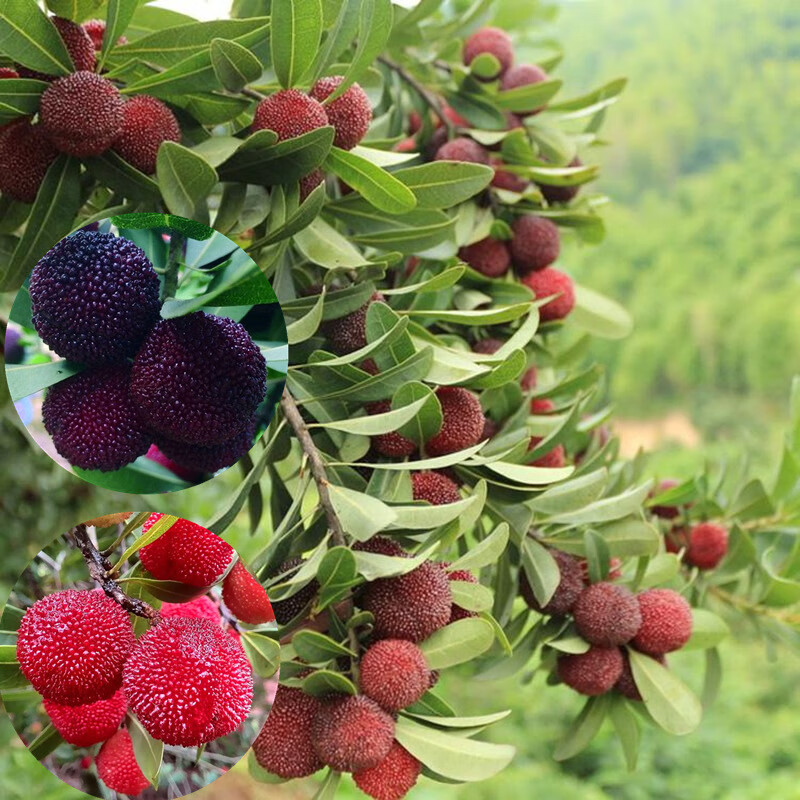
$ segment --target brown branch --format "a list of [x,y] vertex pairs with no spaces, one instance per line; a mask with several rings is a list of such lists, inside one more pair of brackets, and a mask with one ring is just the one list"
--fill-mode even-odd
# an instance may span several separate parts
[[331,501],[328,487],[329,483],[323,458],[313,439],[293,397],[288,388],[284,387],[283,395],[280,402],[284,415],[294,431],[302,448],[308,459],[310,468],[318,490],[320,505],[325,513],[335,546],[346,546],[346,540],[342,526]]
[[447,129],[448,133],[452,132],[453,126],[453,122],[449,119],[444,110],[442,102],[438,96],[421,83],[401,65],[385,56],[379,56],[377,60],[393,71],[418,94],[433,111]]
[[84,558],[91,578],[102,588],[106,595],[112,599],[126,611],[147,619],[153,619],[158,615],[158,611],[140,599],[128,596],[111,576],[112,566],[108,559],[101,553],[90,539],[86,525],[79,524],[69,532]]

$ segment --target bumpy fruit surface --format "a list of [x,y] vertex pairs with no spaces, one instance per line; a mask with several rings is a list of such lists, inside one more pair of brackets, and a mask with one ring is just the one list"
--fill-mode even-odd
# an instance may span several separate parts
[[65,590],[43,597],[26,611],[19,628],[17,644],[17,658],[24,675],[42,696],[60,704],[78,706],[109,698],[120,688],[124,664],[135,644],[135,637],[127,614],[112,600],[100,592]]
[[513,44],[511,38],[506,31],[496,27],[487,26],[480,29],[471,35],[465,42],[462,55],[465,66],[469,66],[476,57],[483,53],[487,53],[495,57],[499,63],[499,70],[497,75],[502,75],[512,66],[514,55]]
[[134,360],[131,383],[131,395],[149,426],[159,434],[174,440],[203,446],[223,444],[242,433],[250,423],[266,389],[266,361],[242,324],[200,311],[175,319],[161,320],[148,335]]
[[701,523],[694,526],[689,533],[687,552],[685,558],[688,563],[701,569],[712,569],[720,563],[727,553],[729,536],[728,531],[725,527],[712,523]]
[[650,655],[657,656],[680,649],[688,642],[692,633],[692,614],[690,604],[680,595],[671,589],[652,589],[642,593],[637,596],[642,622],[632,642],[635,648]]
[[[501,89],[504,91],[510,90],[524,86],[536,84],[548,80],[548,74],[536,64],[519,64],[511,67],[503,76],[501,83]],[[517,112],[524,115],[534,114],[541,110],[541,106],[535,106],[533,107],[520,110]]]
[[[636,701],[642,701],[642,697],[634,679],[629,657],[627,651],[623,651],[623,669],[621,674],[614,687],[618,692],[629,699]],[[656,659],[662,666],[666,666],[666,658],[662,655]]]
[[139,794],[149,787],[150,783],[142,772],[136,760],[131,737],[127,730],[118,730],[101,748],[96,758],[96,765],[99,778],[105,784],[107,788],[120,794],[134,796]]
[[440,505],[457,502],[461,499],[457,484],[447,476],[439,472],[428,471],[413,473],[411,475],[413,499],[426,501],[434,505]]
[[[344,93],[324,106],[329,122],[335,129],[334,145],[343,149],[350,150],[362,140],[368,131],[372,118],[372,111],[368,96],[358,83],[353,83]],[[344,76],[330,76],[319,79],[310,90],[310,95],[319,102],[326,100],[341,84]]]
[[49,387],[42,409],[43,423],[58,453],[74,466],[89,470],[113,471],[119,469],[147,452],[149,445],[149,436],[136,407],[131,403],[129,395],[130,369],[126,364],[89,369]]
[[522,283],[529,287],[534,293],[535,297],[539,299],[555,295],[554,297],[539,308],[540,320],[546,322],[562,320],[570,314],[574,307],[575,301],[574,285],[570,277],[566,274],[552,267],[547,267],[540,270],[532,272],[522,278]]
[[471,447],[480,441],[484,424],[484,415],[477,396],[463,387],[442,386],[435,391],[441,405],[443,421],[439,432],[426,442],[427,455],[434,456],[444,455]]
[[0,192],[15,200],[26,203],[32,203],[35,199],[49,167],[59,154],[47,137],[42,126],[38,124],[32,124],[27,118],[13,122],[0,130]]
[[138,95],[125,102],[122,107],[123,117],[122,131],[114,142],[113,149],[127,162],[146,174],[155,174],[158,151],[164,141],[180,142],[181,132],[176,116],[162,101],[147,95]]
[[382,301],[384,296],[379,293],[374,293],[369,301],[357,310],[337,319],[329,320],[323,323],[322,330],[329,342],[333,351],[339,355],[345,355],[365,347],[367,343],[366,336],[366,320],[369,307],[373,302]]
[[516,219],[512,225],[513,237],[509,245],[512,260],[517,273],[524,276],[533,271],[540,270],[550,265],[558,258],[560,251],[560,237],[558,228],[551,220],[532,214],[527,214]]
[[608,582],[602,582],[585,587],[579,596],[572,610],[578,632],[587,642],[604,647],[610,647],[627,643],[636,635],[642,623],[642,616],[637,599],[626,587]]
[[373,700],[384,709],[391,712],[405,708],[418,701],[427,690],[429,683],[429,672],[423,653],[417,645],[407,640],[385,639],[371,645],[360,661],[359,686],[362,693]]
[[425,562],[414,570],[402,576],[379,579],[368,584],[361,599],[361,607],[374,615],[374,638],[395,638],[418,642],[422,641],[449,622],[452,599],[448,578],[439,566],[431,562]]
[[[371,437],[372,446],[378,454],[393,458],[401,458],[412,455],[417,449],[417,443],[396,431],[378,434]],[[369,414],[378,414],[392,411],[391,401],[383,400],[368,404],[366,408]]]
[[[49,19],[57,30],[65,46],[76,71],[94,71],[96,64],[96,57],[94,44],[90,36],[83,27],[67,19],[54,16]],[[46,74],[23,67],[19,67],[19,73],[21,77],[50,81],[54,80],[56,76]]]
[[353,774],[353,779],[357,786],[366,794],[376,800],[401,800],[415,785],[422,768],[422,764],[398,743],[394,742],[387,756],[376,767],[358,771]]
[[202,595],[187,602],[181,603],[172,603],[164,602],[159,610],[163,619],[178,617],[197,619],[204,619],[217,625],[222,625],[222,619],[219,611],[215,603],[207,595]]
[[372,700],[364,695],[331,698],[323,701],[311,727],[312,738],[316,752],[325,765],[342,772],[353,772],[375,767],[389,754],[394,738],[394,721],[391,716]]
[[92,41],[95,50],[101,50],[106,27],[105,20],[97,19],[85,21],[82,26]]
[[485,148],[473,140],[466,137],[458,137],[441,145],[437,150],[435,154],[435,160],[457,161],[484,164],[489,165],[489,155]]
[[460,248],[458,252],[459,257],[477,271],[488,277],[500,277],[506,273],[510,265],[510,255],[506,244],[499,240],[486,238],[473,244]]
[[300,201],[303,202],[311,193],[315,189],[324,182],[325,178],[323,171],[319,169],[316,169],[299,180],[299,191]]
[[[577,195],[580,190],[580,185],[562,186],[558,186],[537,181],[537,185],[548,203],[568,203]],[[582,166],[582,161],[576,156],[566,165],[570,167],[575,167]]]
[[[252,447],[255,434],[255,419],[253,419],[240,434],[221,444],[205,446],[190,444],[161,436],[157,437],[157,445],[161,452],[183,470],[184,475],[189,474],[188,480],[197,480],[198,473],[212,473],[231,466],[245,456]],[[178,472],[179,476],[184,477]]]
[[264,587],[254,578],[241,561],[238,561],[224,580],[222,594],[223,600],[228,608],[239,621],[251,624],[259,624],[272,621],[276,618]]
[[253,690],[251,666],[240,644],[215,624],[207,620],[176,617],[161,621],[141,637],[125,665],[123,687],[131,710],[147,731],[155,738],[167,744],[190,747],[197,746],[231,733],[245,720],[251,709]]
[[111,234],[92,231],[80,231],[63,239],[47,252],[35,266],[30,279],[33,324],[43,341],[62,357],[75,362],[96,365],[118,361],[134,354],[147,334],[160,318],[159,278],[146,254],[131,241]]
[[[319,590],[319,583],[313,579],[296,592],[282,600],[272,601],[271,605],[276,621],[284,626],[298,615],[316,595]],[[276,573],[287,579],[293,577],[305,561],[299,557],[294,557],[281,564]]]
[[[171,580],[197,587],[211,586],[220,579],[236,556],[232,547],[217,535],[197,524],[185,519],[180,518],[156,539],[139,550],[139,557],[145,568],[158,580]],[[143,534],[148,532],[152,526],[162,518],[164,514],[156,513],[150,515],[142,528]]]
[[260,733],[253,743],[253,750],[259,764],[267,771],[286,779],[305,777],[316,772],[324,766],[314,747],[311,732],[312,725],[320,710],[321,701],[297,688],[279,685],[268,717]]
[[383,555],[391,557],[408,557],[408,554],[399,543],[394,540],[387,537],[379,536],[375,536],[364,542],[359,542],[354,545],[353,550]]
[[559,583],[553,595],[543,607],[537,600],[524,572],[520,571],[520,588],[522,596],[529,607],[541,613],[556,616],[563,616],[570,612],[584,588],[581,570],[577,559],[573,556],[558,550],[551,550],[550,553],[556,561],[560,575]]
[[41,122],[56,148],[70,155],[81,157],[98,156],[108,149],[122,132],[123,122],[122,100],[118,90],[110,81],[92,72],[80,71],[54,81],[42,95],[40,110]]
[[67,743],[80,747],[86,747],[103,742],[111,737],[117,730],[125,717],[127,702],[122,691],[117,691],[112,697],[80,706],[68,706],[44,698],[44,709],[58,732]]
[[593,646],[586,653],[565,655],[559,657],[557,663],[557,672],[560,679],[571,688],[580,693],[589,696],[600,695],[612,689],[621,676],[623,668],[623,657],[621,651],[617,648],[606,648]]
[[325,108],[315,99],[296,89],[280,90],[260,102],[256,110],[252,127],[253,131],[266,129],[274,131],[278,136],[279,141],[293,138],[329,124]]

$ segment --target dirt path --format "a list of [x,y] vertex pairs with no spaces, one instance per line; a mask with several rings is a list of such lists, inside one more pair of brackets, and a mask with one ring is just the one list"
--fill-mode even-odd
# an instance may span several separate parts
[[700,434],[688,416],[682,412],[673,412],[655,420],[643,420],[619,418],[613,423],[614,431],[619,436],[622,457],[633,457],[640,448],[646,451],[652,451],[667,443],[673,443],[689,448],[697,447],[701,440]]

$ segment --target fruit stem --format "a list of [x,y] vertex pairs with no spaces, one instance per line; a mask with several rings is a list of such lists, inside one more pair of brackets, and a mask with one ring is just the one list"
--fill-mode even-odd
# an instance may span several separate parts
[[451,132],[452,134],[453,124],[444,112],[444,108],[439,98],[412,75],[401,65],[385,56],[379,56],[377,60],[393,71],[419,95],[432,110],[440,120],[448,132],[448,138]]
[[107,558],[100,552],[91,539],[86,525],[80,524],[73,528],[69,533],[73,538],[87,565],[90,576],[103,590],[105,594],[119,604],[124,610],[137,616],[149,619],[154,619],[158,613],[154,608],[140,599],[130,597],[122,590],[117,582],[110,575],[112,567]]

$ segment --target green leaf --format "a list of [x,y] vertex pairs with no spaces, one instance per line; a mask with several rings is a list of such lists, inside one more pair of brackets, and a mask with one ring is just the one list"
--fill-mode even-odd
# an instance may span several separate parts
[[164,751],[164,743],[152,737],[133,714],[129,713],[127,717],[127,726],[132,742],[136,762],[147,780],[157,789]]
[[626,700],[620,697],[614,699],[610,709],[609,715],[622,747],[629,772],[633,772],[636,767],[641,733],[637,717],[631,710]]
[[571,758],[584,750],[596,735],[607,715],[614,698],[610,693],[588,699],[580,713],[556,747],[552,757],[557,761],[562,761]]
[[518,483],[526,485],[545,485],[564,480],[574,472],[574,467],[552,468],[531,466],[500,461],[494,461],[485,465],[489,470]]
[[319,214],[326,200],[326,192],[324,184],[319,184],[308,196],[303,203],[290,213],[282,223],[268,233],[261,239],[251,245],[249,249],[266,246],[290,238],[313,222]]
[[85,366],[63,361],[56,361],[41,364],[21,365],[6,365],[6,378],[11,396],[14,401],[20,400],[57,383],[82,371]]
[[22,78],[16,79],[12,78],[0,80],[0,124],[5,124],[24,115],[33,115],[38,111],[41,95],[49,84],[44,81]]
[[304,315],[293,322],[287,324],[287,331],[288,343],[291,345],[303,342],[311,338],[318,329],[322,321],[324,305],[325,294],[321,293],[311,310]]
[[203,158],[189,148],[174,142],[167,141],[162,144],[158,152],[156,172],[165,203],[170,211],[177,215],[190,218],[194,217],[197,206],[206,198],[217,182],[217,174],[214,168]]
[[474,127],[492,131],[506,131],[507,123],[505,115],[485,96],[461,91],[463,92],[446,92],[445,96],[448,102],[456,112],[462,116]]
[[619,339],[627,337],[633,329],[633,323],[631,317],[625,309],[614,301],[592,290],[575,285],[575,306],[569,318],[571,323],[596,336],[609,339]]
[[158,538],[169,530],[177,521],[178,517],[165,514],[156,521],[146,532],[140,536],[126,549],[118,560],[115,570],[116,571],[130,558],[143,547],[153,542]]
[[632,486],[620,494],[598,500],[574,511],[562,513],[551,517],[550,520],[558,523],[575,525],[588,524],[594,524],[600,522],[607,522],[623,518],[640,510],[652,485],[652,481],[648,481],[638,486]]
[[426,504],[421,504],[391,507],[396,516],[390,527],[392,529],[424,530],[434,528],[448,523],[473,509],[473,506],[481,506],[481,497],[475,493],[466,498],[456,502],[433,506]]
[[493,530],[491,534],[467,551],[463,556],[452,562],[448,570],[476,570],[497,562],[505,550],[509,536],[509,527],[507,523],[502,523]]
[[549,551],[533,538],[527,536],[522,544],[522,564],[525,575],[537,600],[542,606],[546,605],[553,596],[560,582],[560,573],[557,563]]
[[271,39],[272,62],[275,73],[282,87],[287,88],[295,86],[310,67],[316,57],[322,32],[323,13],[320,0],[272,0],[271,9],[272,30]]
[[511,710],[507,710],[484,715],[474,716],[455,716],[429,715],[418,713],[409,713],[408,710],[404,710],[404,715],[428,724],[439,727],[459,729],[460,728],[481,728],[495,724],[507,718],[512,714]]
[[551,487],[531,501],[530,505],[535,511],[547,515],[554,515],[575,512],[592,503],[600,497],[608,481],[608,472],[604,467],[557,486]]
[[216,38],[212,40],[210,47],[211,62],[215,73],[221,85],[226,89],[233,92],[238,92],[249,83],[256,80],[261,76],[263,69],[259,59],[246,47],[234,41]]
[[252,631],[242,630],[241,635],[241,642],[256,674],[261,677],[268,678],[276,674],[280,665],[280,643],[268,635]]
[[325,166],[377,208],[391,214],[402,214],[411,211],[416,205],[416,199],[412,191],[391,174],[368,161],[350,152],[337,147],[332,147],[326,159]]
[[629,648],[628,653],[635,683],[651,716],[665,730],[674,735],[685,735],[692,732],[699,726],[702,716],[702,707],[698,699],[673,672],[654,660]]
[[397,430],[408,421],[414,418],[429,398],[426,396],[407,405],[382,413],[320,423],[321,427],[330,428],[353,434],[372,436]]
[[307,259],[313,263],[331,269],[365,267],[368,263],[364,255],[347,240],[342,234],[322,219],[318,217],[309,225],[295,235],[293,243]]
[[495,98],[496,105],[503,110],[525,114],[540,108],[546,104],[561,88],[563,81],[555,79],[540,82],[498,92]]
[[484,780],[492,777],[507,767],[515,755],[515,747],[478,741],[447,733],[432,727],[420,724],[406,717],[400,717],[397,721],[395,729],[395,738],[401,745],[433,772],[451,781],[468,782]]
[[64,43],[56,28],[50,21],[34,0],[5,0],[0,11],[0,53],[30,69],[49,75],[63,76],[74,71],[74,66]]
[[478,617],[459,620],[437,630],[420,645],[429,668],[435,670],[445,668],[473,660],[490,648],[494,640],[494,630],[490,623]]
[[339,672],[327,670],[317,670],[304,679],[302,685],[303,691],[314,696],[321,697],[331,693],[337,693],[355,695],[358,693],[355,685],[345,676]]
[[445,209],[461,203],[477,194],[489,185],[495,172],[491,167],[479,164],[444,161],[439,161],[399,170],[392,173],[394,177],[411,189],[417,201],[417,208]]
[[127,198],[147,201],[154,204],[160,197],[160,190],[157,182],[130,164],[113,150],[109,150],[100,156],[83,160],[89,172],[100,182]]
[[37,760],[43,760],[55,750],[60,745],[65,742],[54,726],[51,722],[42,731],[30,744],[28,748],[29,753]]
[[364,493],[341,486],[331,485],[328,488],[332,505],[341,522],[344,529],[358,541],[365,541],[394,522],[396,518],[394,510],[381,501]]
[[693,620],[692,625],[692,636],[682,649],[684,650],[713,648],[729,635],[730,631],[726,623],[718,616],[712,612],[705,609],[693,608],[692,613]]
[[338,57],[353,41],[358,31],[361,0],[341,0],[337,17],[333,24],[328,28],[324,39],[315,58],[313,76],[317,77],[330,65],[335,61]]
[[25,230],[6,269],[0,271],[0,291],[17,290],[29,272],[44,254],[72,230],[74,219],[81,204],[80,193],[80,161],[61,154],[49,167],[27,221]]
[[125,32],[139,4],[138,0],[109,0],[106,15],[106,28],[102,44],[102,48],[98,58],[97,69],[103,66],[109,53],[116,45],[118,40]]
[[[300,630],[292,636],[292,645],[298,657],[309,664],[325,663],[342,656],[348,657],[353,655],[351,651],[328,636],[315,631],[305,630]],[[348,548],[334,548],[342,551]]]
[[316,608],[321,610],[346,597],[352,587],[360,582],[357,577],[356,559],[351,551],[347,547],[337,546],[329,550],[325,555],[317,571],[317,577],[320,587]]
[[493,605],[493,596],[491,590],[480,584],[459,580],[450,580],[450,587],[454,605],[466,610],[476,612],[489,611]]

